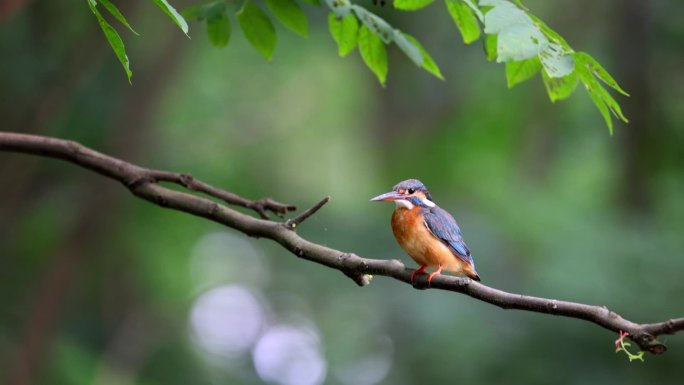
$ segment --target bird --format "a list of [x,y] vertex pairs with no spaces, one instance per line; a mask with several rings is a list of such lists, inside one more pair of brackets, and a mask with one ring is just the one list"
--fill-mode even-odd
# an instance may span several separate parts
[[471,253],[465,242],[459,226],[453,216],[435,204],[426,186],[420,181],[416,179],[408,179],[395,185],[391,191],[374,197],[370,201],[392,201],[396,204],[391,220],[391,228],[396,239],[401,248],[420,266],[411,276],[412,284],[417,274],[425,274],[427,268],[436,269],[427,277],[428,285],[435,276],[445,271],[463,275],[480,282]]

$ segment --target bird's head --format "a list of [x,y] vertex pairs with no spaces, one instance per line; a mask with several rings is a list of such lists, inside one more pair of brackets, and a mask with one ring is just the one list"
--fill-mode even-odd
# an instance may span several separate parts
[[423,183],[416,179],[409,179],[399,183],[393,187],[392,191],[384,194],[379,195],[371,199],[371,201],[394,201],[397,206],[411,209],[415,206],[426,207],[434,207],[435,205],[429,192]]

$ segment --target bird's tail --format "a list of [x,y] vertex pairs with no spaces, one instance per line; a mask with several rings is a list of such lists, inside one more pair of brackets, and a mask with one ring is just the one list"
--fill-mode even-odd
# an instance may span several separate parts
[[480,277],[476,271],[473,263],[468,266],[469,267],[466,271],[466,275],[470,278],[476,281],[481,281]]

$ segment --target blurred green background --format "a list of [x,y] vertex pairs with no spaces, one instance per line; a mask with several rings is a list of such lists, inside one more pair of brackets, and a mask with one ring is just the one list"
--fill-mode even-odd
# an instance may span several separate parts
[[[486,62],[480,45],[466,46],[440,3],[411,14],[360,2],[418,38],[437,61],[448,81],[440,81],[411,64],[396,47],[390,47],[388,86],[383,89],[355,52],[342,60],[327,30],[325,9],[303,5],[310,17],[311,36],[305,40],[280,27],[274,62],[268,63],[247,43],[234,22],[228,49],[211,48],[202,25],[191,23],[190,41],[150,2],[117,1],[141,37],[120,29],[132,61],[133,85],[129,84],[84,1],[7,1],[0,16],[0,120],[3,130],[42,134],[76,140],[97,150],[146,166],[182,172],[252,199],[269,196],[305,209],[327,194],[334,200],[301,226],[300,233],[310,240],[371,258],[399,258],[414,266],[395,243],[388,224],[392,206],[367,201],[405,178],[419,178],[429,187],[435,200],[458,219],[485,284],[511,292],[604,305],[638,323],[683,316],[684,224],[684,4],[680,1],[590,0],[529,1],[525,4],[574,46],[597,57],[632,96],[618,99],[631,124],[618,124],[613,138],[583,90],[562,103],[550,104],[539,77],[508,91],[503,66]],[[59,161],[0,152],[0,384],[221,384],[346,385],[455,383],[600,384],[680,383],[684,336],[662,336],[671,350],[634,364],[614,352],[615,334],[581,321],[500,309],[454,293],[415,290],[382,276],[362,290],[341,273],[296,258],[270,241],[252,239],[208,221],[160,208],[134,198],[117,183]],[[174,1],[179,8],[196,2]]]

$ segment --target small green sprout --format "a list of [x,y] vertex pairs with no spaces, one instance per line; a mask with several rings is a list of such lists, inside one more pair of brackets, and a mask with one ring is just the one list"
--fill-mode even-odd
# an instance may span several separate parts
[[629,336],[629,332],[623,332],[622,329],[619,333],[619,338],[615,340],[615,344],[616,348],[615,352],[617,353],[621,351],[625,352],[630,362],[634,360],[639,360],[644,361],[643,357],[644,353],[643,351],[639,351],[636,355],[632,353],[626,348],[632,345],[628,342],[624,341],[625,337]]

